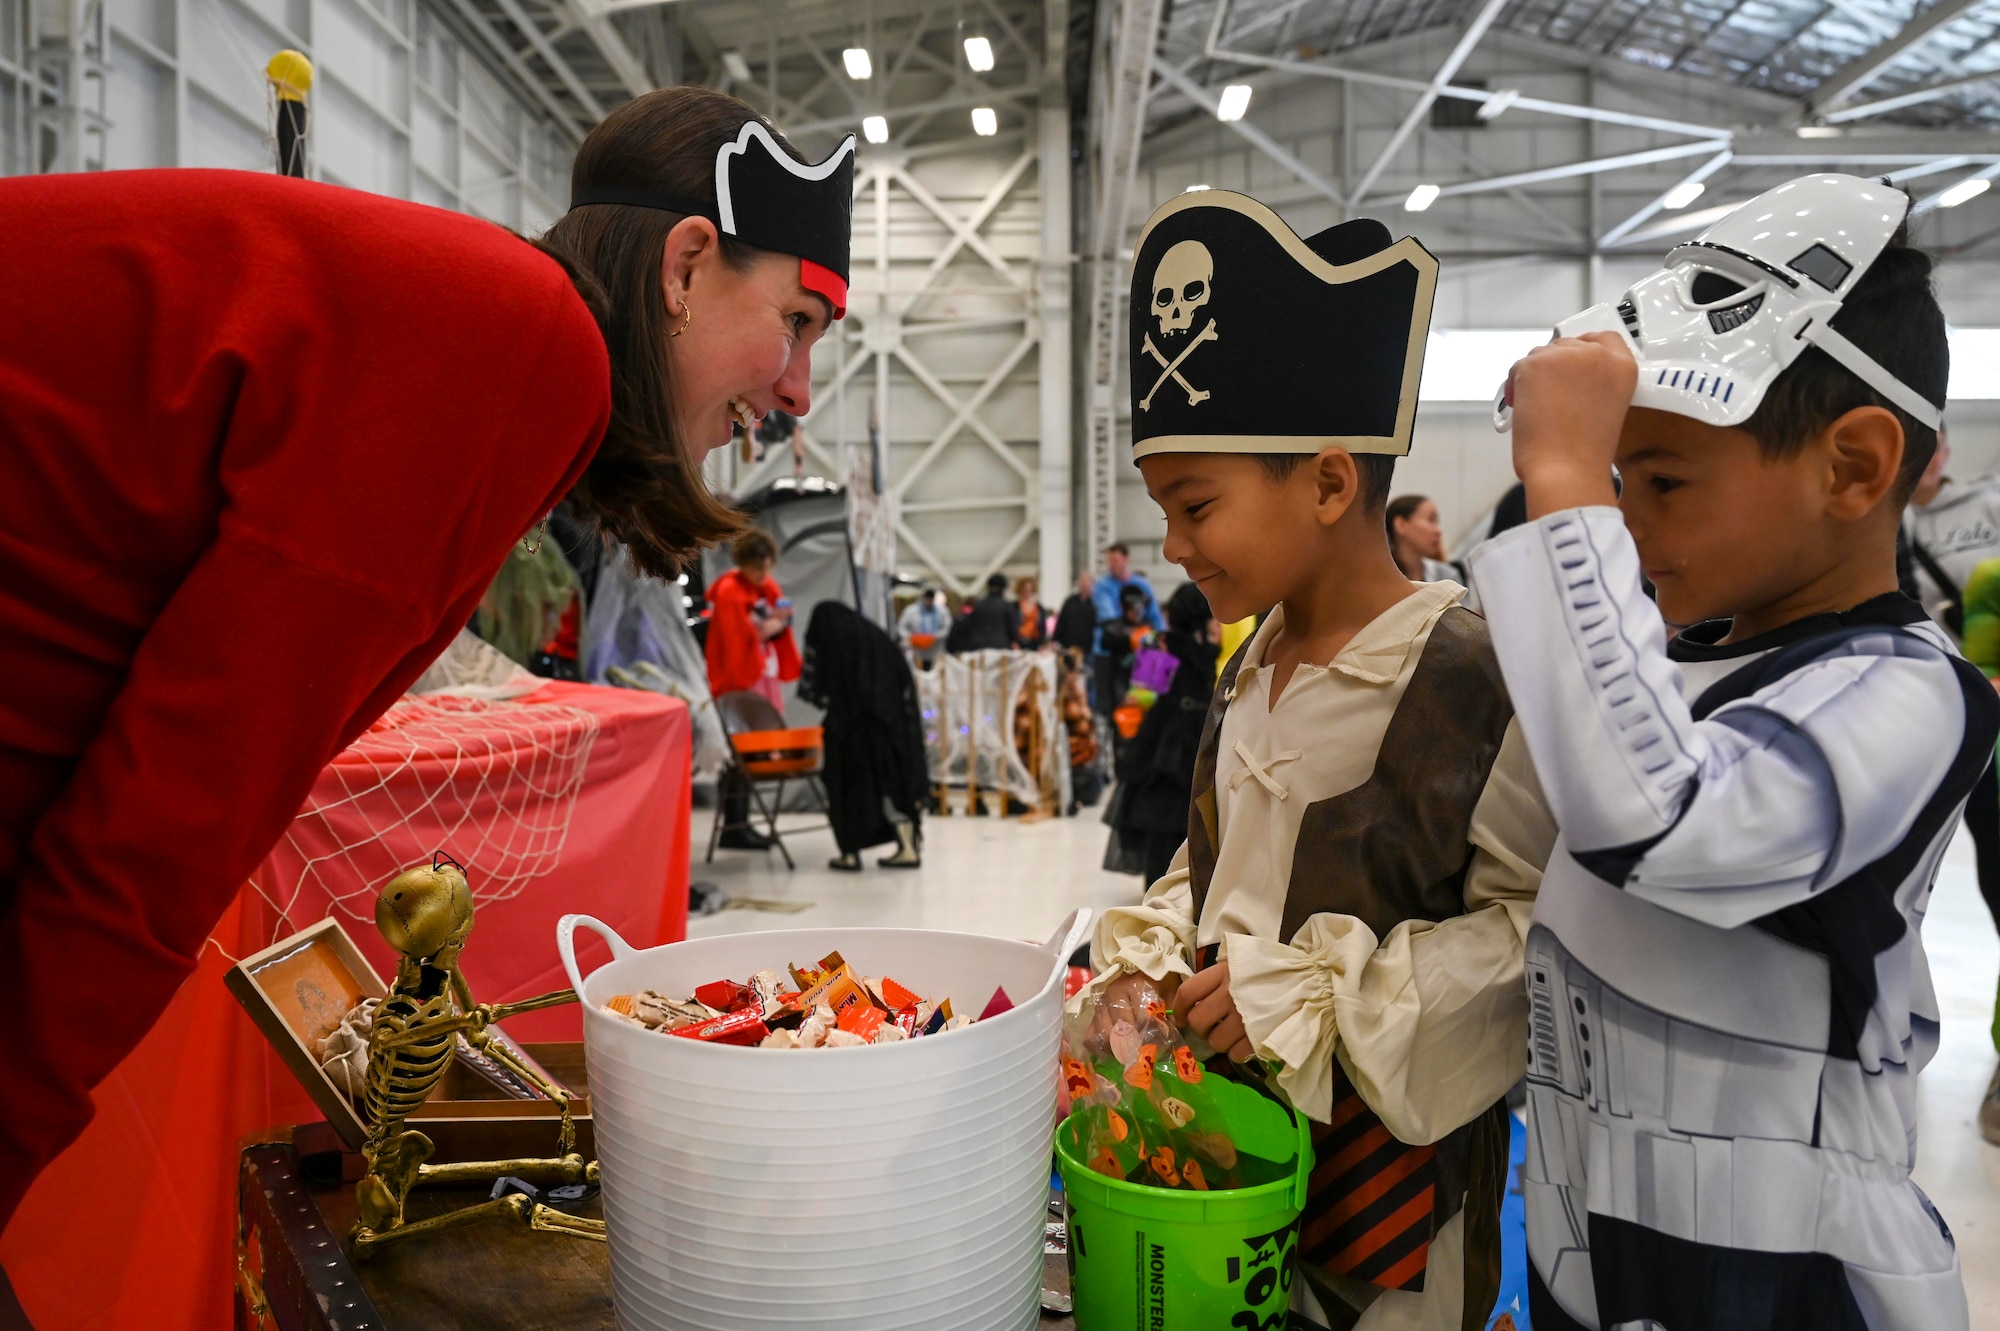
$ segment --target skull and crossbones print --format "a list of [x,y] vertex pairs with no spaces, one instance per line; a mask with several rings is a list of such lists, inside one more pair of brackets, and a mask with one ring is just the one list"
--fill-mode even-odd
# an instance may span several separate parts
[[[1198,241],[1183,240],[1170,247],[1161,257],[1153,280],[1152,312],[1158,319],[1162,340],[1189,331],[1198,312],[1212,300],[1214,264],[1210,250]],[[1148,411],[1156,394],[1171,379],[1186,393],[1190,407],[1211,398],[1211,392],[1195,388],[1180,371],[1190,354],[1202,344],[1220,340],[1212,315],[1198,333],[1170,359],[1155,343],[1150,332],[1144,337],[1144,349],[1162,369],[1139,406]]]

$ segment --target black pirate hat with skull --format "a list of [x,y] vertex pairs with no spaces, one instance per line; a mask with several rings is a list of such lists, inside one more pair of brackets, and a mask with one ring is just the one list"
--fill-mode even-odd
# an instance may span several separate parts
[[1158,452],[1315,453],[1332,444],[1363,453],[1408,454],[1436,282],[1438,261],[1412,237],[1393,242],[1382,223],[1358,218],[1303,240],[1266,206],[1238,193],[1208,189],[1181,195],[1154,212],[1140,238],[1133,267],[1130,319],[1134,459]]

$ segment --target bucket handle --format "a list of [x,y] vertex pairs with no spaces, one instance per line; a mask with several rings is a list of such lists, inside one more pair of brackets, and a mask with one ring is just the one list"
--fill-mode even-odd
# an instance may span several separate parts
[[1298,1133],[1297,1161],[1292,1196],[1293,1207],[1303,1212],[1307,1199],[1309,1182],[1315,1163],[1310,1122],[1306,1115],[1296,1109],[1292,1110]]
[[578,926],[587,926],[608,944],[615,960],[623,960],[639,952],[614,929],[592,916],[579,914],[566,914],[560,918],[556,926],[556,940],[559,953],[568,976],[581,1002],[584,982],[576,960],[574,935]]
[[1094,913],[1087,907],[1080,907],[1071,913],[1042,946],[1042,950],[1050,955],[1054,963],[1049,981],[1044,987],[1044,991],[1051,986],[1060,988],[1066,973],[1068,959],[1089,936]]

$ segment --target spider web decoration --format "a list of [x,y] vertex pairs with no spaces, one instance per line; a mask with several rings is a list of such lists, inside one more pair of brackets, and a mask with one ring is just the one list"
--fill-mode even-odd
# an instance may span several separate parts
[[[600,723],[595,713],[573,707],[443,695],[405,696],[322,771],[306,803],[250,882],[278,915],[273,934],[312,922],[289,918],[303,897],[323,896],[340,913],[372,925],[374,897],[391,877],[442,848],[466,866],[473,895],[480,905],[510,899],[559,861]],[[321,918],[317,905],[307,906],[312,919]]]

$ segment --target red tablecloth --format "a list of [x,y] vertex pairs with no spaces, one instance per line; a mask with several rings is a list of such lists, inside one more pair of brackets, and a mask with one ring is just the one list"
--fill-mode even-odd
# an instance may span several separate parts
[[[145,1040],[96,1091],[96,1121],[40,1179],[0,1240],[0,1258],[39,1331],[85,1328],[210,1331],[230,1325],[235,1177],[239,1139],[266,1127],[319,1115],[222,985],[231,961],[333,912],[386,978],[394,964],[372,923],[373,893],[393,872],[442,848],[464,861],[480,904],[464,967],[476,999],[498,1003],[566,985],[553,945],[554,920],[571,910],[597,915],[642,947],[684,937],[689,866],[691,725],[684,704],[654,694],[557,682],[508,707],[403,704],[324,772],[306,809],[213,934],[198,969]],[[526,1040],[578,1038],[580,1015],[571,1007],[508,1022],[509,1033]],[[115,1002],[115,977],[79,977],[78,1002]]]

